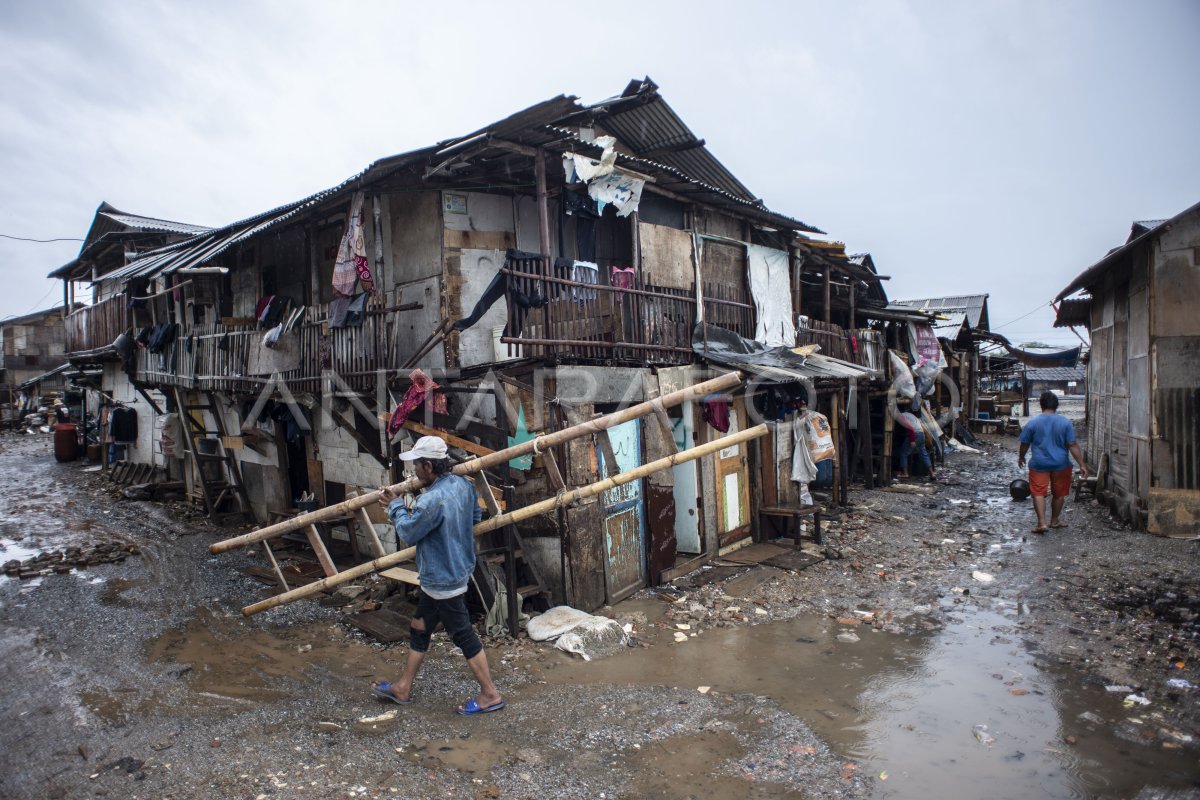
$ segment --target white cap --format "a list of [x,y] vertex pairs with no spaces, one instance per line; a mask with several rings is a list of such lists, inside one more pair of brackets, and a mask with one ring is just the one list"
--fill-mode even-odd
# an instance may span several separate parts
[[433,460],[444,459],[448,457],[448,449],[444,440],[436,436],[424,436],[419,438],[413,447],[409,450],[400,454],[398,458],[405,461],[411,461],[419,459],[428,459]]

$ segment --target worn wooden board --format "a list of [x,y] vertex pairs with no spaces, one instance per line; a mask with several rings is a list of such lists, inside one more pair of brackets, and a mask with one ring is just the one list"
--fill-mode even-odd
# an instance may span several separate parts
[[695,276],[692,237],[689,232],[668,227],[640,222],[638,228],[641,256],[647,282],[660,286],[689,290],[694,288]]
[[509,231],[484,231],[444,229],[444,243],[446,248],[489,250],[497,250],[501,251],[515,247],[515,235]]
[[381,642],[389,644],[409,640],[410,619],[406,617],[385,609],[376,611],[350,615],[345,619],[349,624]]

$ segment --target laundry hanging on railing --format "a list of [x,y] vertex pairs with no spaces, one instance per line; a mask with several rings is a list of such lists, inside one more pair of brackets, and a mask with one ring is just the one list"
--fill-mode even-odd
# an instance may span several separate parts
[[[623,268],[614,266],[610,268],[610,285],[619,289],[631,289],[634,287],[636,271],[635,267],[629,267]],[[618,295],[623,295],[623,292],[618,292]]]
[[329,303],[329,328],[361,327],[365,318],[366,306],[369,295],[366,291],[351,297],[337,297]]
[[368,262],[365,246],[363,226],[363,211],[364,197],[363,192],[359,191],[353,195],[345,232],[341,240],[334,268],[332,283],[334,291],[343,296],[352,296],[355,292],[356,284],[360,282],[365,290],[373,287],[373,278]]
[[[599,269],[595,263],[580,261],[575,261],[572,266],[571,279],[578,283],[593,285],[599,285]],[[572,298],[577,302],[591,301],[596,299],[598,294],[597,290],[580,287],[572,287]]]

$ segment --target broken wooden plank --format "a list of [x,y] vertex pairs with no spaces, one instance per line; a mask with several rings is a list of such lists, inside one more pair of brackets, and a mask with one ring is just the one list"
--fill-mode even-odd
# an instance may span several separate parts
[[395,567],[381,571],[379,574],[383,577],[410,585],[419,586],[419,576],[416,571],[407,569],[400,567]]
[[422,435],[434,436],[443,439],[447,444],[478,456],[489,456],[497,451],[471,441],[441,430],[427,426],[408,419],[403,425],[404,428]]

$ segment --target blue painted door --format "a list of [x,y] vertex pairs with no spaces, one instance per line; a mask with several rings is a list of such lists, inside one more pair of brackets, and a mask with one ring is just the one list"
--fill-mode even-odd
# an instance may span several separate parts
[[[646,574],[645,509],[642,483],[641,479],[607,490],[602,496],[605,543],[605,574],[608,603],[615,603],[646,585]],[[640,420],[636,419],[607,429],[617,466],[617,472],[628,471],[642,464],[641,449]],[[607,474],[602,451],[597,453],[602,475]]]

